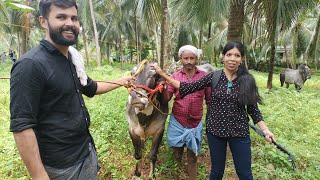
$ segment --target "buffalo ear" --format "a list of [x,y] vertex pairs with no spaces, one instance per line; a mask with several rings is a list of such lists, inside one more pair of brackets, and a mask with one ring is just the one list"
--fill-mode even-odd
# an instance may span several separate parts
[[134,75],[136,72],[138,68],[138,66],[135,66],[131,71],[131,75]]

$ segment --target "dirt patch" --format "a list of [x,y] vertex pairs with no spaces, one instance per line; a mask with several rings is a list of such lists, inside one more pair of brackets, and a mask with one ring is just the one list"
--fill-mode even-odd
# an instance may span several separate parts
[[[164,148],[160,149],[161,154],[158,154],[158,159],[156,165],[155,179],[159,180],[163,180],[174,179],[175,166],[174,162],[171,156],[172,152],[170,148]],[[198,157],[198,175],[199,179],[209,179],[211,164],[209,148],[206,145],[202,150],[201,154]],[[126,177],[125,179],[134,179],[134,171],[135,167],[133,162],[135,162],[134,157],[128,156],[131,162],[130,169],[129,173],[123,174],[123,177],[114,177],[113,179],[111,173],[107,174],[103,169],[99,172],[100,176],[99,175],[100,179],[107,180],[118,179],[122,179]],[[225,174],[225,179],[230,180],[237,180],[238,178],[235,172],[231,153],[229,149],[227,151],[227,158]],[[141,160],[141,177],[136,179],[147,180],[149,175],[150,169],[150,161],[147,155]],[[184,164],[180,172],[179,176],[181,180],[187,179],[186,173],[186,154],[184,154],[183,159]],[[118,171],[123,168],[129,168],[127,167],[118,167]]]

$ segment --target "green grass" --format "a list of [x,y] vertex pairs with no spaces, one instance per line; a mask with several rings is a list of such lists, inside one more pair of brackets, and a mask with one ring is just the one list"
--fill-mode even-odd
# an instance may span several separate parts
[[[317,179],[320,175],[320,144],[319,140],[320,130],[319,110],[320,104],[320,76],[314,76],[306,82],[300,93],[296,92],[293,85],[288,90],[284,87],[280,87],[278,74],[274,74],[273,81],[273,89],[271,93],[266,89],[267,75],[266,73],[251,71],[255,77],[265,104],[259,106],[263,114],[268,127],[272,130],[276,137],[276,141],[292,152],[296,160],[297,172],[292,171],[291,165],[287,160],[287,155],[278,150],[252,131],[251,133],[252,141],[252,161],[253,171],[255,179]],[[125,107],[128,96],[126,88],[120,88],[111,92],[91,98],[85,98],[86,104],[90,112],[92,121],[91,127],[91,131],[97,146],[100,161],[102,168],[99,175],[101,179],[127,179],[131,176],[134,169],[135,161],[133,155],[133,148],[129,137],[127,121],[125,117]],[[9,80],[0,80],[0,124],[0,179],[30,179],[25,167],[22,162],[17,151],[12,135],[9,131],[10,118],[9,105]],[[172,171],[176,169],[171,152],[166,143],[165,135],[158,156],[159,162],[156,167],[156,176],[160,179],[172,179]],[[112,66],[106,65],[99,68],[91,66],[87,68],[87,72],[90,77],[96,80],[109,80],[117,78],[129,73],[132,65],[125,65],[122,70],[119,65],[116,64]],[[198,179],[208,179],[208,172],[210,168],[210,163],[207,143],[204,141],[202,153],[199,158]],[[228,159],[225,174],[228,180],[236,177],[231,159]],[[5,64],[0,64],[0,77],[9,77],[10,73],[11,63],[9,62]],[[145,153],[144,162],[146,168],[149,168],[147,153]],[[148,151],[150,148],[150,141],[146,145]]]

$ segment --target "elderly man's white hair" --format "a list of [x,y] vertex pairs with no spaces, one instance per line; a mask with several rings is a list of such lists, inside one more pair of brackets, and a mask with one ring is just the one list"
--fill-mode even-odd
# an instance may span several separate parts
[[198,57],[196,58],[200,58],[201,53],[202,55],[202,51],[201,49],[197,49],[197,48],[191,45],[186,45],[184,46],[183,46],[180,48],[178,54],[180,58],[181,56],[181,54],[185,51],[190,51]]

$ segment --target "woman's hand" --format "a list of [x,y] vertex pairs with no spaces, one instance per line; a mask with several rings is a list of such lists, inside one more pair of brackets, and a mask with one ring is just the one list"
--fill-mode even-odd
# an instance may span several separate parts
[[263,132],[265,135],[265,139],[270,143],[274,142],[272,141],[276,142],[274,136],[274,134],[268,129],[264,129]]
[[174,79],[169,76],[164,72],[163,71],[158,65],[159,64],[155,63],[151,65],[150,66],[154,68],[157,74],[158,74],[162,77],[170,84],[174,87],[178,89],[180,88],[180,81]]
[[155,69],[156,73],[160,75],[161,77],[163,73],[164,74],[163,70],[159,67],[157,63],[155,63],[150,66],[153,67]]
[[265,139],[270,143],[274,142],[272,141],[276,142],[273,134],[268,128],[263,120],[262,120],[257,123],[262,132],[265,134]]

